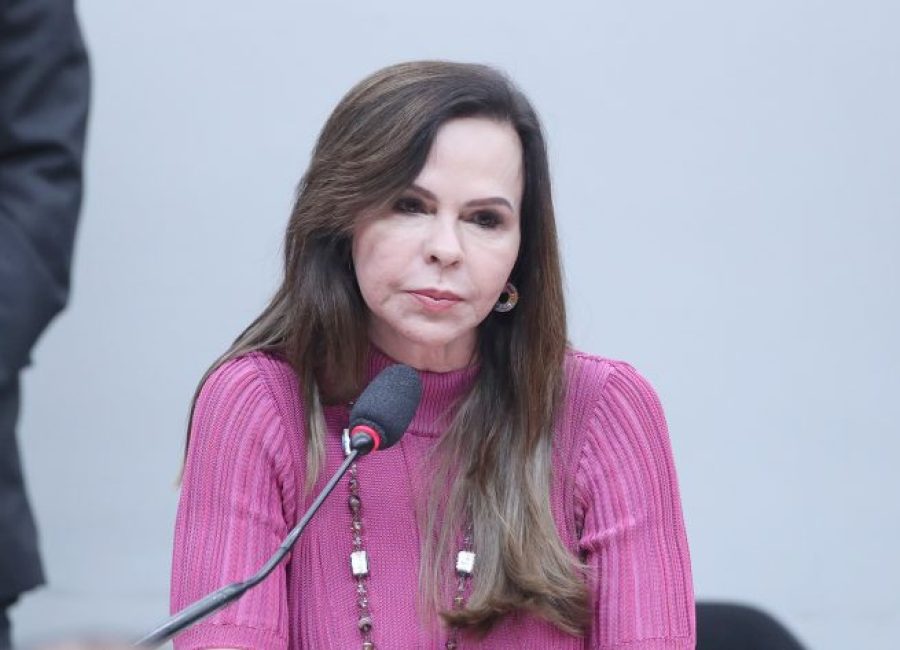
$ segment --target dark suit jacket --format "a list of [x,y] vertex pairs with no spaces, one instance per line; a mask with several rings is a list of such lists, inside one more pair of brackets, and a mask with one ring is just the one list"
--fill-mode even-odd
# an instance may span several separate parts
[[22,486],[14,429],[18,401],[18,372],[30,362],[30,351],[43,330],[67,302],[72,251],[81,199],[83,150],[89,97],[88,61],[71,0],[0,0],[0,596],[18,593],[43,581],[34,543],[33,526]]

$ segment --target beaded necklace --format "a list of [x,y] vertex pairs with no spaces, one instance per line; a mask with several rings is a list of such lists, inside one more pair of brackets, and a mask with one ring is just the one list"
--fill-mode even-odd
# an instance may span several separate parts
[[[350,554],[351,571],[356,581],[356,592],[358,616],[357,626],[362,638],[361,650],[376,650],[372,638],[373,619],[369,604],[367,581],[369,573],[367,552],[364,548],[362,510],[362,501],[359,489],[359,479],[357,463],[353,462],[348,473],[348,504],[351,514],[352,550]],[[455,570],[457,582],[453,605],[453,610],[461,610],[465,604],[465,592],[473,572],[476,556],[473,547],[473,531],[471,523],[466,525],[461,547],[456,556]],[[456,650],[459,646],[457,626],[451,626],[445,646],[445,650]],[[350,453],[348,428],[343,430],[342,443],[345,456]]]

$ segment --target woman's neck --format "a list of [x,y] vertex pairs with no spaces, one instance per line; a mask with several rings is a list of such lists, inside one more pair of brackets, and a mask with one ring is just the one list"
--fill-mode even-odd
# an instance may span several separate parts
[[370,326],[369,337],[372,345],[397,362],[402,363],[418,370],[441,373],[462,369],[476,364],[475,345],[477,334],[473,331],[471,337],[455,340],[446,344],[428,345],[413,342],[382,331]]

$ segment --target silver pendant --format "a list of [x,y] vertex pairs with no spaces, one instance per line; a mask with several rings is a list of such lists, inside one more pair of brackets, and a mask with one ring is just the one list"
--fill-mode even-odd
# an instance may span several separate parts
[[476,555],[474,552],[461,550],[457,553],[456,566],[457,574],[470,576],[473,572]]
[[363,550],[351,552],[350,558],[352,574],[356,577],[368,576],[368,568],[367,553]]

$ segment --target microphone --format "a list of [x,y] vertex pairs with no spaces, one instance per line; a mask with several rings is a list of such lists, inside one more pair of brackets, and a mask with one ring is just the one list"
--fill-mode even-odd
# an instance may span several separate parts
[[404,433],[416,411],[421,397],[421,382],[417,372],[409,366],[397,364],[384,369],[369,385],[354,404],[350,414],[350,449],[358,451],[360,456],[376,450],[388,448],[397,442]]
[[313,516],[356,458],[376,450],[389,448],[401,438],[416,412],[421,396],[421,381],[416,371],[408,366],[397,364],[385,369],[367,386],[354,405],[350,417],[350,448],[341,466],[329,480],[305,514],[284,540],[276,552],[256,575],[244,581],[227,585],[181,610],[134,643],[133,647],[156,648],[165,643],[176,635],[241,597],[246,591],[262,582],[287,555]]

